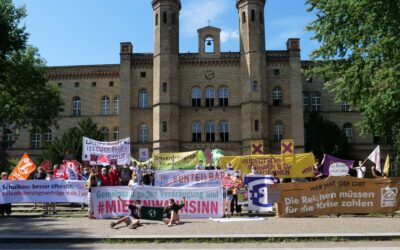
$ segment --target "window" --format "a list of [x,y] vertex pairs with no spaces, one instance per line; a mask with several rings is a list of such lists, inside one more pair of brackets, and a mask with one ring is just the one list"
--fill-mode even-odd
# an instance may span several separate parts
[[147,90],[145,89],[141,89],[139,92],[139,108],[147,108],[148,106],[148,97]]
[[119,140],[119,127],[115,127],[117,128],[114,128],[113,133],[113,141],[115,141]]
[[45,143],[48,143],[52,141],[52,132],[49,128],[44,134],[44,139]]
[[214,103],[215,93],[214,88],[210,87],[207,87],[205,91],[206,105],[206,107],[214,107]]
[[148,142],[148,129],[147,124],[143,123],[141,125],[140,123],[139,130],[139,143],[144,144]]
[[59,82],[57,83],[58,87],[62,88],[62,82]]
[[36,132],[33,132],[31,136],[31,142],[32,148],[40,148],[40,145],[41,137],[40,133]]
[[114,114],[117,115],[119,114],[119,103],[120,101],[119,96],[115,96],[113,102]]
[[277,122],[276,124],[275,122],[274,129],[274,140],[278,142],[282,140],[283,138],[283,124],[281,122]]
[[320,112],[321,110],[321,97],[319,93],[314,93],[311,97],[311,107],[313,112]]
[[257,92],[258,90],[258,85],[257,81],[253,81],[253,86],[252,84],[253,92]]
[[74,97],[72,103],[72,116],[80,116],[81,114],[81,101],[80,97]]
[[92,87],[96,87],[97,83],[96,82],[92,82]]
[[254,122],[254,131],[259,131],[259,122],[260,121],[256,120]]
[[175,13],[172,13],[172,24],[175,25],[176,23],[176,17]]
[[245,12],[242,12],[242,23],[246,23],[246,16]]
[[163,12],[163,22],[166,23],[167,23],[167,13],[165,12]]
[[348,142],[351,143],[352,143],[353,135],[352,124],[350,123],[346,123],[345,125],[344,123],[343,130]]
[[164,121],[162,123],[162,133],[167,133],[167,123],[168,122]]
[[201,107],[201,89],[199,87],[195,87],[193,88],[192,89],[192,94],[191,92],[192,102],[192,107],[198,108],[196,107]]
[[304,112],[308,112],[309,110],[309,94],[307,92],[303,92],[303,110]]
[[109,82],[109,87],[113,87],[114,86],[114,82],[112,81]]
[[104,96],[103,98],[102,96],[101,105],[101,115],[109,115],[110,111],[110,100],[108,96]]
[[105,127],[102,127],[100,130],[100,131],[102,135],[102,141],[106,141],[105,142],[109,141],[109,129]]
[[6,128],[6,129],[3,130],[3,138],[4,144],[6,148],[11,148],[12,144],[13,134],[12,130]]
[[162,90],[164,93],[167,92],[167,82],[163,82],[162,86]]
[[79,87],[79,82],[75,82],[75,87]]
[[274,75],[280,75],[280,69],[274,69],[273,71]]
[[259,13],[259,22],[262,23],[263,23],[264,17],[263,18],[263,13],[261,10]]
[[201,123],[199,121],[195,121],[192,125],[192,142],[201,142]]
[[229,89],[226,87],[221,87],[219,90],[219,106],[223,107],[227,107],[228,106],[229,94]]
[[272,97],[273,103],[274,106],[278,106],[282,104],[282,91],[280,87],[278,86],[277,86],[273,88],[273,93]]
[[142,78],[146,78],[146,72],[140,72],[140,77]]
[[155,26],[158,26],[158,14],[156,14],[155,17]]
[[209,142],[215,142],[215,123],[211,121],[208,121],[206,124],[206,141]]
[[348,102],[346,101],[342,101],[341,108],[342,111],[345,112],[351,111],[350,110],[350,106]]
[[254,22],[255,20],[255,10],[251,10],[251,21]]
[[211,36],[207,36],[204,41],[204,45],[205,45],[204,47],[205,53],[214,53],[215,51],[215,45],[214,38]]
[[229,140],[229,125],[227,121],[222,121],[219,126],[219,128],[220,138],[221,142],[228,142]]

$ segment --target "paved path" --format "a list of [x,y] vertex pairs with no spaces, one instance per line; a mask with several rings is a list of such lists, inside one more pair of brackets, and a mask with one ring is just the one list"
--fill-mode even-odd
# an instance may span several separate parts
[[134,230],[127,228],[125,224],[117,226],[117,229],[112,229],[108,226],[112,220],[90,220],[86,218],[55,218],[43,217],[33,218],[11,217],[9,218],[0,218],[0,239],[15,238],[29,238],[33,239],[48,238],[81,238],[104,239],[131,238],[154,239],[181,238],[185,239],[196,238],[214,238],[218,237],[245,238],[290,237],[327,237],[342,236],[346,237],[357,236],[361,237],[368,236],[393,236],[400,237],[400,218],[351,217],[333,218],[285,218],[265,217],[263,221],[237,222],[230,222],[220,223],[205,219],[184,219],[182,225],[167,227],[160,222],[154,221],[143,221],[144,225]]

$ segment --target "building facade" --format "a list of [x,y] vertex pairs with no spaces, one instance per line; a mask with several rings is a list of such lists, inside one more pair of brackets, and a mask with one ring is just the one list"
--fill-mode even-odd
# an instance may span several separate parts
[[47,131],[21,131],[18,139],[14,145],[12,152],[19,154],[23,151],[38,155],[45,142],[60,135],[67,129],[77,125],[82,118],[91,117],[98,125],[107,141],[130,137],[133,157],[138,157],[139,148],[147,148],[151,151],[165,152],[188,151],[209,148],[221,148],[226,155],[250,154],[251,140],[264,141],[264,153],[280,153],[280,139],[290,138],[295,140],[296,152],[304,152],[304,124],[313,121],[308,121],[308,112],[317,111],[343,128],[356,153],[356,157],[365,157],[373,148],[373,136],[360,137],[354,125],[361,119],[359,112],[354,111],[345,103],[334,103],[333,94],[325,90],[320,79],[305,79],[303,72],[305,68],[310,67],[311,62],[300,60],[300,40],[296,38],[289,38],[286,43],[287,50],[275,51],[266,51],[264,16],[265,0],[238,0],[236,5],[240,32],[240,52],[221,52],[219,28],[208,26],[198,30],[198,53],[179,53],[179,14],[182,6],[180,0],[152,0],[154,15],[154,54],[137,53],[130,42],[120,43],[120,63],[113,65],[64,66],[49,68],[49,81],[60,88],[65,105],[58,126]]

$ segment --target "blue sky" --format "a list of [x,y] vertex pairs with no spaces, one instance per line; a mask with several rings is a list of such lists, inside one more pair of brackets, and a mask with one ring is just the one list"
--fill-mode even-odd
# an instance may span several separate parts
[[[28,16],[23,22],[30,34],[29,43],[39,48],[40,53],[49,66],[100,64],[110,64],[119,63],[119,42],[132,42],[135,53],[153,52],[153,14],[150,0],[13,0],[16,6],[26,5]],[[180,15],[180,52],[197,52],[197,29],[208,25],[206,20],[211,20],[211,26],[221,28],[222,51],[239,51],[238,19],[235,4],[236,0],[182,0],[182,9]],[[309,59],[309,53],[319,45],[315,41],[309,40],[312,34],[304,30],[305,26],[316,16],[306,12],[305,0],[267,0],[265,11],[266,33],[266,46],[268,50],[278,50],[285,49],[287,38],[297,37],[301,39],[302,59]]]

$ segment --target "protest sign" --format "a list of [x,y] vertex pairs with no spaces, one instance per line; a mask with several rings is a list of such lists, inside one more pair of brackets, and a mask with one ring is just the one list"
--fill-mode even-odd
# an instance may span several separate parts
[[166,170],[176,170],[180,168],[188,170],[193,169],[198,165],[200,160],[204,160],[204,155],[202,151],[189,151],[191,152],[169,153],[153,153],[152,157],[153,159],[153,166],[155,169]]
[[88,189],[85,188],[85,181],[52,180],[24,180],[22,181],[0,181],[0,204],[5,203],[34,202],[62,202],[83,203],[87,203],[87,197]]
[[399,210],[400,206],[400,197],[399,193],[400,183],[400,178],[385,179],[381,178],[377,179],[363,179],[347,176],[336,177],[331,176],[325,179],[317,181],[304,183],[283,183],[279,185],[281,195],[278,204],[278,215],[281,217],[290,217],[313,216],[335,214],[375,213],[377,212],[388,213]]
[[117,159],[118,165],[130,164],[130,137],[123,139],[119,140],[110,142],[105,142],[94,140],[83,136],[82,153],[82,161],[91,161],[95,158],[94,155],[99,157],[105,155],[109,159]]
[[312,177],[314,176],[313,167],[315,160],[313,153],[304,153],[302,154],[296,154],[291,156],[271,155],[258,155],[236,156],[234,157],[230,156],[226,157],[226,156],[221,157],[219,162],[221,166],[225,166],[229,162],[235,170],[240,170],[245,174],[251,172],[251,166],[253,166],[258,174],[265,175],[271,175],[275,171],[279,178],[295,178]]
[[29,158],[28,154],[25,153],[20,160],[18,164],[14,169],[12,173],[10,174],[9,179],[10,180],[26,180],[29,176],[31,173],[35,171],[37,167],[35,163]]
[[139,160],[142,161],[147,161],[149,158],[149,149],[147,148],[139,148]]
[[244,179],[245,179],[245,183],[248,187],[248,210],[257,211],[263,212],[272,211],[274,203],[278,201],[279,194],[279,190],[275,184],[274,186],[274,180],[272,176],[250,175],[246,175]]
[[327,176],[331,175],[334,176],[343,176],[347,175],[348,171],[353,167],[354,161],[352,160],[345,160],[329,155],[325,155],[324,157],[323,170],[323,174]]
[[[133,187],[119,186],[112,186],[108,187],[100,187],[92,189],[92,193],[95,215],[96,218],[108,218],[131,215],[127,205],[137,200],[141,200],[143,206],[162,207],[168,205],[168,200],[172,198],[179,204],[184,196],[186,199],[185,206],[179,212],[179,216],[186,218],[199,218],[222,217],[224,213],[223,208],[223,199],[222,188],[218,187],[181,188],[167,188],[147,186],[137,186]],[[117,198],[121,196],[122,202]]]
[[221,180],[225,177],[226,173],[220,170],[172,170],[170,171],[156,171],[155,180],[155,186],[164,187],[200,187],[221,186]]

